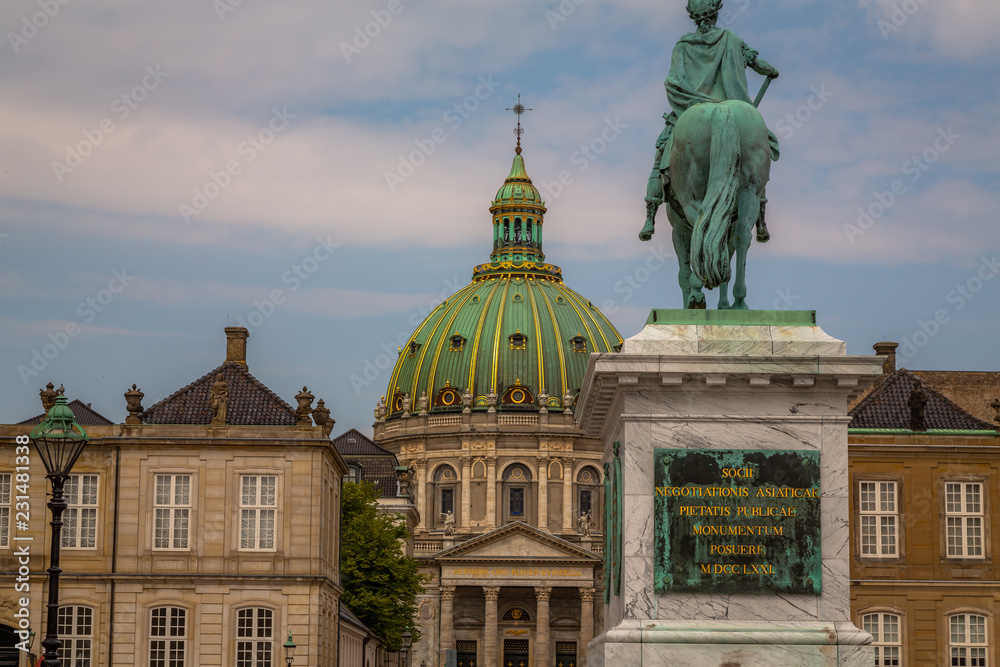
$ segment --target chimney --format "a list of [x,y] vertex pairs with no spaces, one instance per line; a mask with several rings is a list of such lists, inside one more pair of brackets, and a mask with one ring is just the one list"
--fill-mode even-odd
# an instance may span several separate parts
[[246,367],[246,354],[247,340],[249,333],[247,329],[243,327],[226,327],[225,331],[227,338],[227,355],[226,362],[234,362]]
[[876,355],[887,357],[883,365],[883,375],[890,375],[896,371],[896,350],[898,343],[886,341],[876,343],[873,347],[875,351]]

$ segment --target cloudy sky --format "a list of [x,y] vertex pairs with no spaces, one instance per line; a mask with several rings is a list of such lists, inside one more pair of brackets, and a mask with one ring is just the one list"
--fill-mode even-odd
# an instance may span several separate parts
[[[123,392],[136,382],[149,406],[223,362],[225,325],[250,327],[249,370],[289,402],[303,385],[327,402],[341,429],[370,430],[373,407],[388,383],[388,358],[432,307],[464,284],[490,251],[489,203],[509,169],[514,140],[511,107],[519,93],[527,107],[523,144],[527,170],[547,199],[546,252],[570,285],[602,308],[626,338],[637,332],[651,307],[678,307],[680,298],[666,220],[650,243],[638,242],[646,180],[667,104],[663,86],[673,43],[692,27],[680,0],[580,0],[544,1],[374,0],[275,2],[252,0],[173,0],[168,3],[67,0],[8,0],[1,5],[0,128],[0,421],[17,421],[39,413],[38,390],[50,380],[117,422],[126,416]],[[847,341],[851,354],[869,354],[876,340],[901,340],[901,365],[917,369],[999,370],[1000,305],[998,195],[1000,56],[995,40],[1000,4],[988,0],[729,0],[720,19],[781,71],[759,107],[783,147],[768,190],[771,243],[751,247],[748,301],[753,308],[813,309],[826,332]]]

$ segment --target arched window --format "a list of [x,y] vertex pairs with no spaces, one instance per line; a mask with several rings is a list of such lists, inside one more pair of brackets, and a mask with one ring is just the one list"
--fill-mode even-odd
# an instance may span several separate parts
[[529,622],[531,619],[529,614],[525,609],[518,607],[512,607],[503,613],[500,621]]
[[273,615],[272,610],[264,608],[248,608],[239,610],[237,614],[236,651],[236,667],[273,667],[273,642],[274,638]]
[[[576,479],[576,517],[579,523],[584,515],[588,515],[590,531],[600,532],[603,518],[602,505],[602,495],[600,491],[600,476],[596,469],[590,466],[584,466],[577,472]],[[582,522],[576,527],[582,531]]]
[[953,667],[988,667],[989,663],[987,658],[988,650],[987,618],[982,614],[953,614],[949,618],[949,656],[950,660],[947,664]]
[[523,241],[522,234],[522,223],[521,218],[515,218],[514,229],[514,245],[521,245]]
[[59,608],[57,619],[57,632],[62,644],[58,652],[59,657],[63,665],[70,667],[90,667],[92,662],[93,620],[93,610],[87,607],[79,606],[64,606]]
[[508,218],[504,218],[503,225],[503,230],[502,245],[507,247],[510,243],[510,223]]
[[445,529],[449,513],[453,522],[457,525],[459,518],[459,514],[456,501],[458,477],[455,468],[446,464],[436,469],[434,473],[434,500],[435,506],[432,515],[432,524],[438,528]]
[[587,352],[587,340],[579,333],[570,339],[571,347],[574,352],[585,353]]
[[879,612],[862,615],[862,621],[863,629],[872,635],[876,658],[876,665],[888,667],[898,667],[902,665],[902,649],[900,616],[896,614]]
[[150,631],[149,667],[184,667],[186,663],[187,651],[187,635],[188,625],[187,610],[179,607],[164,606],[150,609]]
[[503,471],[504,521],[519,521],[528,522],[532,505],[532,476],[530,471],[525,465],[517,463],[510,466]]

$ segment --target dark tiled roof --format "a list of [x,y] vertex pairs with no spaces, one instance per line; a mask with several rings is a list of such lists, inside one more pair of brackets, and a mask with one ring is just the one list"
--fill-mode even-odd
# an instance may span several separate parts
[[997,411],[992,406],[993,401],[1000,399],[1000,372],[964,371],[913,371],[913,373],[978,419],[997,425],[995,421]]
[[[87,404],[78,399],[74,399],[67,404],[71,409],[77,422],[82,426],[101,426],[112,425],[115,423],[95,411]],[[45,415],[44,413],[30,419],[19,422],[19,424],[28,425],[39,424],[44,419]]]
[[396,468],[398,462],[394,454],[382,448],[355,429],[351,429],[333,440],[334,445],[348,464],[356,463],[362,467],[361,480],[373,483],[382,497],[395,497],[398,490]]
[[350,456],[362,455],[377,456],[392,456],[392,453],[376,444],[370,439],[355,429],[351,429],[333,439],[333,443],[337,450],[345,457]]
[[918,386],[928,398],[924,411],[924,419],[927,429],[974,430],[990,430],[993,425],[977,419],[955,404],[934,388],[906,369],[900,369],[884,380],[850,411],[851,421],[848,428],[865,429],[910,429],[910,412],[909,404],[910,394]]
[[297,420],[294,409],[253,376],[244,365],[233,362],[226,362],[190,384],[145,410],[140,416],[143,423],[154,424],[209,424],[211,419],[210,391],[218,374],[230,385],[225,422],[230,425],[274,425],[293,426]]

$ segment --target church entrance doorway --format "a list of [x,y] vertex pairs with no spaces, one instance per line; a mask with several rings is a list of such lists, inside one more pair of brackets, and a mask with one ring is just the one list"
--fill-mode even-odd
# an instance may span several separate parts
[[525,639],[504,639],[504,654],[503,667],[529,667],[529,641]]

